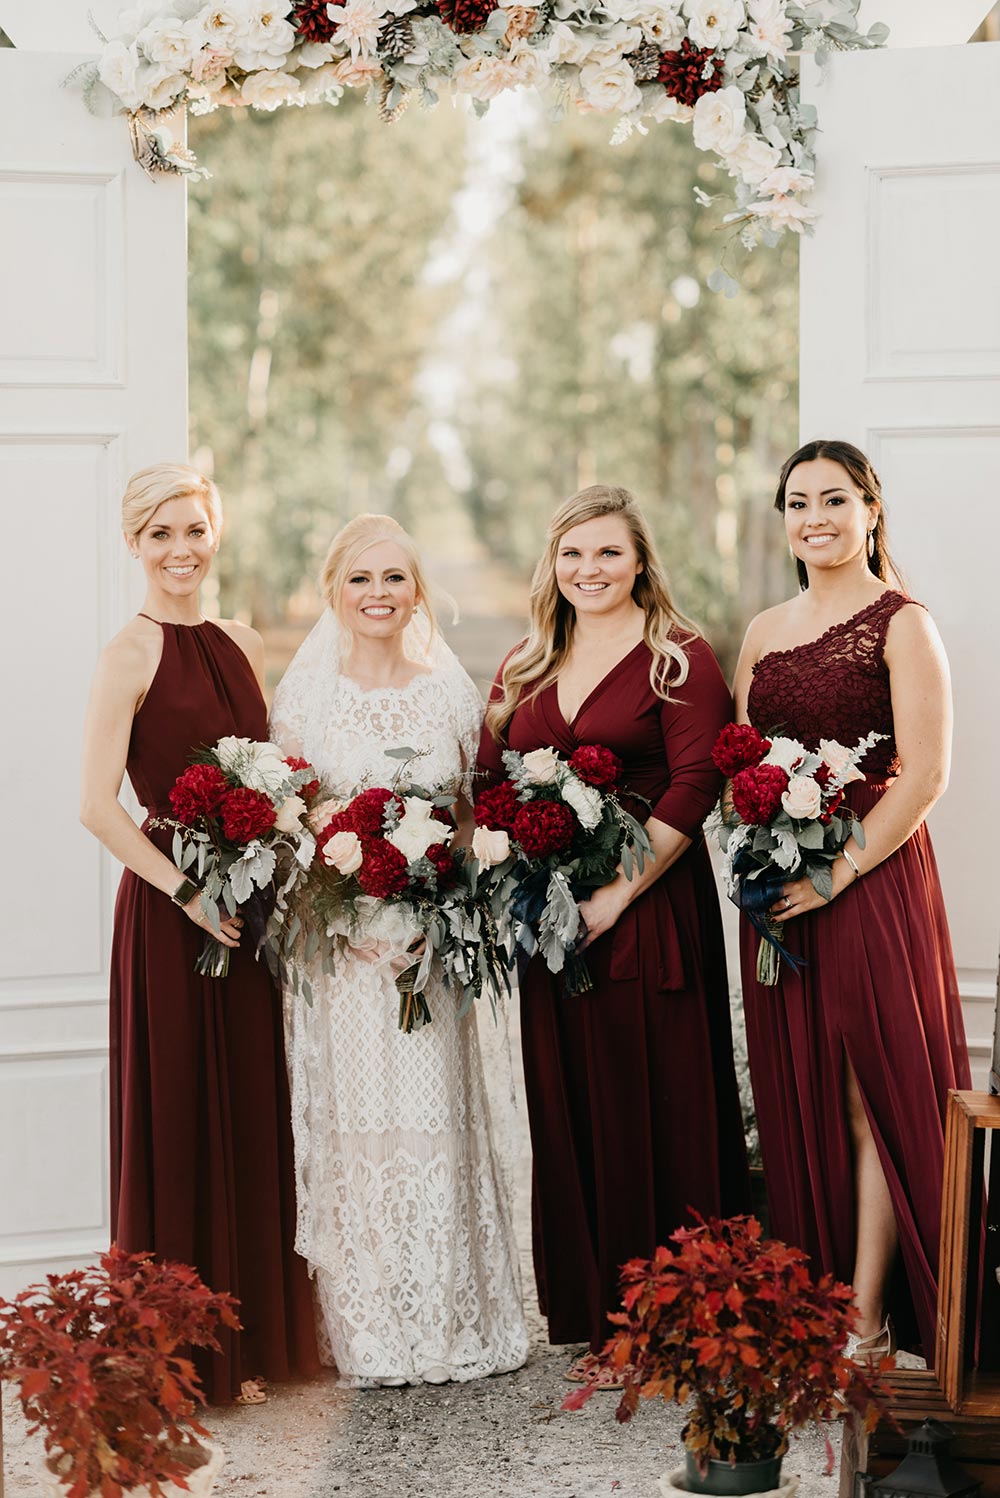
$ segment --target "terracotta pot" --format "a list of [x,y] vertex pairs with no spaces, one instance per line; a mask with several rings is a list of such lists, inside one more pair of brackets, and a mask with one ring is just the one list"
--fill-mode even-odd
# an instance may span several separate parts
[[[746,1495],[754,1494],[759,1498],[794,1498],[800,1481],[796,1475],[775,1476],[775,1467],[780,1470],[781,1458],[758,1463],[738,1463],[734,1465],[724,1462],[709,1461],[709,1474],[704,1480],[696,1475],[697,1480],[704,1485],[694,1489],[688,1486],[686,1467],[680,1467],[662,1477],[659,1482],[660,1491],[664,1498],[677,1498],[678,1492],[698,1491],[703,1494]],[[733,1486],[742,1479],[747,1483],[769,1484],[767,1486]],[[713,1478],[720,1485],[713,1486]],[[723,1482],[729,1483],[726,1487],[721,1486]]]
[[[215,1488],[216,1480],[225,1460],[223,1449],[213,1443],[201,1442],[207,1458],[204,1464],[191,1470],[187,1478],[189,1498],[208,1498]],[[44,1453],[39,1453],[35,1463],[35,1474],[44,1492],[54,1498],[65,1498],[68,1489],[48,1465]],[[185,1492],[172,1482],[161,1485],[165,1498],[186,1498]],[[128,1498],[150,1498],[148,1486],[143,1485],[124,1490]]]

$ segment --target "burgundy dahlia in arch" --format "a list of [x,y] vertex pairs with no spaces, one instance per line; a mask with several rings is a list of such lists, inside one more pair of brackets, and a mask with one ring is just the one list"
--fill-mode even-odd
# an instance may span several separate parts
[[[678,50],[662,53],[658,78],[669,95],[688,107],[693,107],[703,95],[721,89],[724,81],[724,63],[711,49],[697,49],[685,36]],[[703,76],[708,63],[711,67],[708,77]]]
[[481,30],[492,13],[497,8],[498,0],[437,0],[437,7],[441,18],[455,33],[468,34]]
[[337,30],[337,24],[328,15],[327,0],[295,0],[293,7],[292,22],[299,35],[304,41],[314,43],[325,43],[332,39]]

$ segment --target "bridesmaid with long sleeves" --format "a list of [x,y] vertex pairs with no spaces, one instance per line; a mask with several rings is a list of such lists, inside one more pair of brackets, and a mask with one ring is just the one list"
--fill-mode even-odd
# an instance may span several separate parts
[[[219,544],[222,515],[216,486],[185,464],[160,464],[133,474],[122,502],[122,527],[129,552],[144,568],[147,586],[143,608],[104,649],[98,665],[85,725],[81,820],[125,867],[116,903],[111,966],[111,1136],[112,1238],[124,1249],[191,1264],[212,1289],[237,1295],[243,1332],[220,1331],[221,1352],[196,1355],[207,1398],[214,1403],[263,1401],[262,1378],[277,1380],[318,1368],[308,1271],[293,1249],[295,1225],[294,1171],[280,1000],[265,968],[242,941],[242,918],[222,918],[220,940],[232,950],[228,977],[202,978],[194,969],[208,926],[198,887],[170,858],[171,830],[150,825],[154,817],[171,815],[167,793],[196,750],[228,735],[267,740],[262,641],[255,631],[235,621],[208,622],[199,611],[199,593]],[[118,801],[124,774],[149,815],[140,829]]]
[[766,734],[782,733],[815,748],[825,738],[850,746],[873,730],[885,735],[860,764],[866,778],[848,786],[847,801],[864,824],[864,846],[851,839],[833,865],[833,901],[824,901],[806,878],[788,882],[770,911],[789,949],[808,963],[798,975],[784,964],[776,989],[755,982],[756,933],[744,917],[741,932],[743,988],[750,1062],[773,1232],[809,1252],[815,1266],[853,1284],[857,1319],[853,1355],[865,1360],[892,1350],[894,1321],[901,1344],[933,1357],[943,1161],[943,1115],[948,1089],[970,1087],[961,1008],[941,889],[925,818],[947,785],[952,722],[948,666],[940,638],[925,608],[904,593],[887,547],[885,512],[878,479],[864,453],[842,441],[814,441],[794,452],[781,471],[776,498],[799,577],[800,593],[751,621],[740,657],[735,684],[737,715]]
[[583,743],[603,744],[622,758],[631,811],[644,821],[656,856],[629,880],[622,871],[581,905],[593,990],[571,996],[536,954],[520,979],[522,1040],[533,1157],[533,1249],[540,1305],[553,1343],[589,1342],[590,1352],[571,1366],[570,1378],[609,1381],[594,1359],[610,1332],[607,1314],[620,1306],[619,1269],[630,1258],[649,1255],[695,1210],[724,1216],[748,1209],[749,1189],[742,1121],[732,1053],[728,986],[717,890],[701,829],[722,783],[709,756],[718,733],[731,711],[731,698],[710,647],[675,609],[647,523],[629,491],[597,484],[566,500],[554,514],[532,584],[529,635],[502,663],[491,697],[479,753],[481,785],[503,778],[502,749],[524,752],[551,745],[568,757]]

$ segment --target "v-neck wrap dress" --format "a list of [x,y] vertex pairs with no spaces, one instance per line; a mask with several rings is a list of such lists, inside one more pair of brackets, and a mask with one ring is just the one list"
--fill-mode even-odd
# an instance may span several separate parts
[[651,653],[642,641],[599,682],[569,724],[559,710],[556,683],[514,711],[501,745],[484,729],[479,756],[480,786],[503,778],[502,752],[506,746],[522,753],[549,745],[568,757],[582,744],[603,744],[623,759],[625,788],[648,801],[629,805],[640,820],[650,815],[693,839],[691,847],[623,912],[615,926],[587,947],[593,990],[571,997],[537,954],[527,966],[520,984],[522,1044],[533,1155],[533,1249],[540,1305],[553,1343],[588,1341],[598,1351],[611,1331],[606,1314],[620,1308],[619,1267],[632,1257],[647,1257],[696,1211],[727,1216],[749,1209],[749,1186],[742,1121],[732,1050],[728,984],[718,891],[701,828],[722,784],[709,756],[719,731],[732,716],[732,700],[708,643],[697,637],[684,640],[690,674],[665,702],[650,685]]

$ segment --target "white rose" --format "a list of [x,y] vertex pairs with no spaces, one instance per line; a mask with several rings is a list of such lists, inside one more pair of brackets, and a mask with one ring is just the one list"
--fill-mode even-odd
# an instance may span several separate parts
[[496,830],[480,826],[475,829],[472,840],[472,852],[482,866],[487,869],[502,863],[508,858],[510,851],[509,834],[504,830]]
[[821,739],[819,743],[819,752],[823,761],[828,767],[837,783],[842,786],[855,781],[863,781],[866,775],[854,765],[854,752],[842,745],[838,741]]
[[341,800],[334,798],[328,798],[315,805],[308,815],[308,823],[315,833],[320,833],[332,817],[345,809],[347,804]]
[[144,105],[152,111],[157,112],[170,108],[184,91],[187,85],[187,78],[185,74],[166,70],[160,67],[154,67],[145,70],[140,74],[139,83]]
[[244,774],[244,783],[251,788],[269,794],[277,792],[287,781],[290,773],[288,765],[277,746],[268,742],[250,744],[251,762]]
[[656,45],[661,52],[678,50],[686,34],[686,30],[683,19],[678,13],[661,7],[644,5],[636,13],[635,20],[641,29],[645,40]]
[[140,107],[142,100],[137,84],[139,60],[135,46],[127,46],[122,42],[116,41],[109,44],[101,57],[98,69],[100,81],[119,99],[126,109],[134,111]]
[[198,17],[198,23],[207,42],[213,46],[231,47],[245,35],[248,17],[245,8],[238,4],[210,4]]
[[299,79],[282,71],[265,69],[252,74],[245,79],[241,89],[241,98],[243,103],[262,110],[273,111],[297,93],[300,88]]
[[245,21],[233,43],[238,66],[249,70],[258,68],[279,69],[295,45],[297,38],[294,28],[285,18],[288,6],[259,3],[254,2],[246,16]]
[[333,46],[328,43],[305,43],[297,49],[291,60],[293,66],[299,66],[309,69],[316,69],[333,60],[334,52]]
[[777,736],[771,739],[771,746],[762,762],[779,765],[791,776],[806,758],[807,751],[799,741],[787,737]]
[[434,818],[432,804],[420,797],[404,797],[404,811],[398,823],[387,836],[387,840],[401,852],[409,864],[424,856],[428,848],[437,844],[448,843],[453,835],[453,829]]
[[586,28],[579,28],[559,20],[552,27],[547,49],[549,62],[553,65],[566,64],[580,67],[589,62],[613,64],[641,44],[642,34],[640,28],[621,22]]
[[523,765],[530,781],[537,785],[551,784],[556,778],[560,761],[558,753],[552,747],[545,747],[523,754]]
[[734,150],[726,155],[725,163],[730,175],[738,176],[745,182],[752,185],[759,184],[766,175],[773,170],[780,158],[779,150],[756,135],[746,134]]
[[504,91],[516,86],[520,80],[506,58],[480,54],[464,62],[456,71],[454,77],[455,86],[460,92],[482,101],[491,100]]
[[200,29],[195,29],[191,23],[182,24],[170,17],[161,17],[144,28],[137,37],[137,45],[141,51],[152,63],[167,67],[173,71],[186,71],[191,67],[195,53],[200,48],[201,40]]
[[216,755],[223,770],[231,773],[239,760],[250,754],[252,742],[249,738],[240,738],[233,736],[226,736],[219,740],[215,748]]
[[694,143],[698,149],[728,156],[735,151],[745,133],[746,117],[745,97],[737,86],[731,84],[723,89],[703,95],[694,106],[693,127]]
[[651,89],[647,86],[643,91],[644,107],[644,115],[658,122],[671,121],[687,124],[693,117],[693,109],[667,94],[661,85]]
[[760,190],[763,195],[787,195],[810,191],[815,185],[814,175],[802,171],[795,167],[786,165],[778,167],[764,178],[760,185]]
[[303,80],[301,91],[297,97],[307,104],[327,100],[338,103],[345,87],[339,77],[339,70],[343,64],[330,62],[308,73]]
[[584,106],[597,112],[605,113],[615,111],[626,113],[641,107],[642,97],[631,66],[623,57],[613,62],[589,62],[580,69],[580,83]]
[[818,816],[822,805],[822,790],[816,780],[809,776],[791,775],[788,786],[781,799],[782,807],[791,818],[810,821]]
[[688,19],[688,34],[692,43],[697,47],[724,50],[734,46],[737,40],[740,28],[746,20],[746,11],[742,0],[686,0],[684,9]]
[[602,818],[602,799],[596,788],[587,785],[575,776],[570,774],[559,788],[562,798],[576,814],[583,828],[589,832],[598,826]]
[[[349,56],[332,65],[334,70],[329,74],[337,87],[366,87],[383,77],[381,66],[376,58],[363,56],[355,57]],[[325,76],[329,70],[325,68],[318,71]]]
[[782,231],[787,229],[800,234],[817,219],[817,211],[807,206],[794,197],[778,195],[748,205],[747,212],[751,215],[765,219],[771,228]]
[[355,872],[361,867],[363,860],[362,846],[358,835],[352,831],[344,830],[337,833],[323,846],[321,854],[322,860],[330,867],[336,868],[339,873],[346,876]]
[[114,41],[127,38],[129,42],[133,42],[139,33],[162,13],[161,0],[143,0],[142,4],[126,8],[120,12],[109,35]]
[[298,796],[293,794],[285,798],[276,808],[276,817],[275,826],[278,831],[287,833],[300,831],[302,820],[307,810],[306,803]]

